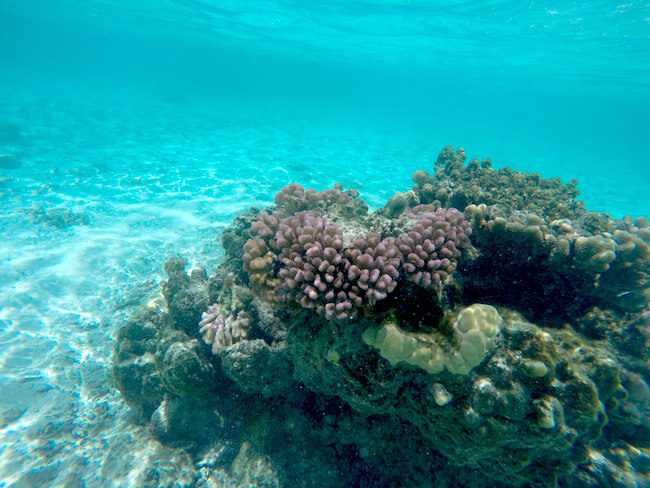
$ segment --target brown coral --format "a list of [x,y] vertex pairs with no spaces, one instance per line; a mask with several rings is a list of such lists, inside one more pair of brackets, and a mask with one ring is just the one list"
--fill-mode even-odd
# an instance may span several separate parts
[[244,263],[243,268],[248,274],[252,286],[260,291],[260,294],[268,299],[273,299],[275,296],[275,288],[277,285],[277,280],[274,276],[274,265],[277,261],[276,256],[269,248],[266,242],[260,238],[256,238],[247,240],[243,248],[244,253],[243,258]]

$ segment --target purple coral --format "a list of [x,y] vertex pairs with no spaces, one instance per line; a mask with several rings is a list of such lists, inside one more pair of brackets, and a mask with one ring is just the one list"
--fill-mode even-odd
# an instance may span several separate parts
[[352,200],[341,188],[335,186],[334,188],[325,190],[318,192],[312,189],[306,190],[305,197],[309,204],[313,205],[319,202],[322,202],[326,208],[336,204],[345,205],[349,204]]
[[281,267],[278,274],[277,296],[282,300],[295,301],[305,308],[315,309],[317,313],[323,313],[328,319],[335,318],[341,319],[353,317],[364,304],[372,305],[378,300],[384,299],[395,288],[399,274],[399,251],[391,240],[382,240],[378,234],[371,233],[363,238],[357,238],[351,248],[344,249],[342,232],[338,227],[330,224],[320,214],[310,211],[298,213],[284,220],[276,234],[276,241],[280,254]]
[[306,196],[304,187],[299,184],[293,183],[282,188],[275,196],[274,201],[279,208],[286,209],[290,213],[306,210],[308,203]]
[[467,241],[468,236],[471,232],[471,228],[461,212],[453,208],[439,208],[435,211],[422,213],[416,216],[415,224],[408,234],[397,239],[397,245],[403,256],[401,268],[408,280],[425,287],[440,286],[456,268],[457,260],[460,255],[459,247]]
[[347,279],[360,290],[349,293],[357,305],[361,306],[361,298],[364,294],[370,304],[374,304],[375,301],[383,299],[396,288],[400,263],[399,250],[392,240],[387,239],[381,240],[381,235],[374,233],[369,233],[366,237],[354,239],[354,247],[346,250],[346,257],[349,263],[347,271]]
[[293,183],[282,188],[275,196],[274,200],[277,206],[272,212],[265,210],[259,213],[257,220],[251,224],[251,231],[259,237],[264,238],[272,238],[278,230],[280,222],[287,217],[293,214],[310,209],[319,204],[327,208],[337,204],[346,205],[353,201],[348,194],[338,187],[318,192],[312,189],[305,190],[301,185]]
[[252,222],[251,227],[251,231],[259,237],[266,238],[273,236],[277,230],[281,219],[287,215],[282,211],[277,211],[277,210],[272,213],[265,211],[260,212],[256,221]]
[[334,206],[355,202],[356,196],[337,187],[319,192],[304,189],[301,185],[292,184],[283,188],[275,197],[276,207],[272,212],[262,211],[251,227],[254,238],[247,241],[243,249],[244,268],[253,284],[262,290],[268,299],[296,303],[303,307],[325,315],[328,319],[354,318],[360,309],[386,298],[396,287],[401,273],[408,280],[425,287],[440,286],[455,269],[460,252],[459,247],[464,244],[471,230],[462,213],[455,209],[434,209],[427,205],[421,205],[408,212],[414,223],[412,230],[398,239],[386,238],[372,232],[356,238],[351,245],[344,245],[343,231],[316,210],[322,208],[326,213]]
[[323,203],[326,208],[335,204],[347,204],[351,201],[351,197],[344,192],[340,186],[336,186],[331,189],[320,191],[316,191],[312,189],[305,190],[301,185],[293,183],[282,188],[276,195],[274,200],[278,207],[284,209],[289,213],[294,213],[305,210],[312,207],[318,203]]
[[345,279],[343,258],[341,254],[343,247],[342,232],[338,227],[331,225],[322,216],[312,211],[296,213],[282,221],[276,234],[276,243],[280,251],[279,258],[282,265],[278,273],[279,280],[277,294],[280,299],[295,301],[305,308],[315,309],[319,313],[324,313],[330,318],[335,315],[340,318],[347,317],[353,307],[344,289]]

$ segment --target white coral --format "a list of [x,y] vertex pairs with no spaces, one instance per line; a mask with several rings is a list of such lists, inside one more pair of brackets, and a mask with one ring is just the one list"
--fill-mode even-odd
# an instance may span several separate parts
[[200,332],[205,343],[212,346],[212,353],[216,354],[224,348],[240,341],[246,339],[250,324],[250,315],[245,311],[241,311],[226,313],[218,303],[209,306],[207,310],[202,315],[202,319],[199,323]]

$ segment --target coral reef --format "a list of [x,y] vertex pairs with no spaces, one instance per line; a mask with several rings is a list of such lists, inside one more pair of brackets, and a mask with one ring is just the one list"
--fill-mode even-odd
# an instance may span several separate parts
[[[350,198],[337,189],[321,192],[305,191],[297,185],[289,185],[276,196],[278,209],[260,212],[258,219],[251,224],[250,231],[258,236],[247,240],[243,246],[243,270],[247,273],[249,282],[264,298],[294,303],[332,319],[356,318],[360,311],[366,311],[395,290],[401,273],[407,280],[422,286],[440,289],[455,269],[463,247],[467,246],[471,229],[461,212],[455,209],[439,208],[433,211],[408,212],[401,232],[391,227],[391,219],[387,217],[371,220],[364,205],[357,205],[357,211],[350,211]],[[347,217],[338,225],[327,216]],[[291,210],[299,210],[289,215]]]
[[[400,363],[392,364],[379,354],[373,359],[354,332],[344,328],[320,327],[291,328],[293,336],[288,341],[296,376],[311,390],[340,397],[357,411],[365,415],[386,414],[414,424],[422,438],[456,465],[479,469],[484,474],[506,484],[547,483],[561,474],[570,473],[576,465],[585,461],[587,446],[599,437],[605,421],[605,413],[594,382],[586,375],[593,364],[581,365],[592,351],[566,352],[577,338],[569,331],[548,332],[528,322],[515,312],[501,310],[504,323],[500,333],[502,347],[493,349],[481,365],[462,375],[445,372],[431,373],[420,368],[407,368]],[[329,356],[332,349],[337,351],[335,363],[327,369],[311,358]],[[609,357],[598,359],[603,368],[616,368]]]
[[[542,214],[495,205],[490,207],[469,204],[464,211],[472,223],[473,243],[480,251],[479,258],[470,263],[465,271],[467,286],[464,290],[477,301],[486,299],[500,303],[518,296],[517,307],[539,320],[544,320],[544,315],[564,320],[583,313],[590,307],[600,303],[622,312],[637,312],[645,308],[650,298],[649,286],[650,266],[650,229],[645,219],[614,221],[604,215],[586,214],[574,220],[551,220]],[[535,283],[545,283],[542,288]]]
[[87,225],[90,221],[88,215],[82,212],[75,211],[62,207],[45,208],[41,206],[35,205],[30,209],[26,211],[29,219],[32,224],[43,224],[47,226],[59,229],[65,229],[79,225]]
[[293,301],[308,309],[313,309],[329,318],[343,319],[356,316],[356,310],[366,304],[371,304],[386,297],[395,288],[399,262],[397,247],[389,240],[380,240],[380,235],[373,233],[355,239],[351,246],[344,249],[343,234],[340,228],[328,224],[326,220],[311,212],[300,212],[282,221],[275,238],[279,251],[279,260],[282,264],[278,272],[277,296],[282,300]]
[[179,329],[191,333],[196,332],[196,326],[208,304],[207,292],[208,282],[206,272],[201,268],[196,268],[190,271],[189,275],[185,273],[186,260],[178,257],[174,257],[165,263],[164,270],[171,278],[162,284],[162,293],[166,301],[170,317],[175,321]]
[[506,169],[494,170],[489,160],[466,162],[465,151],[448,147],[440,153],[433,172],[416,171],[413,189],[396,193],[383,208],[371,213],[357,192],[337,187],[323,191],[307,190],[293,183],[276,194],[274,207],[242,213],[222,235],[224,261],[211,276],[198,267],[186,274],[184,260],[174,257],[164,266],[168,277],[162,285],[162,296],[150,301],[119,330],[113,362],[114,383],[136,415],[162,443],[190,454],[196,461],[197,486],[252,484],[256,486],[371,486],[504,487],[527,486],[643,486],[650,483],[650,226],[645,218],[614,220],[606,214],[590,213],[578,199],[577,184]]

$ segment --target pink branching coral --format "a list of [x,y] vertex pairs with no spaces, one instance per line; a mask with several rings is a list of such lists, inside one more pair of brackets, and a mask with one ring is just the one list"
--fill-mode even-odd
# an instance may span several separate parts
[[439,287],[456,268],[457,260],[460,255],[460,246],[466,242],[472,229],[461,212],[455,209],[439,208],[435,211],[422,213],[416,216],[415,224],[408,234],[397,239],[396,243],[402,255],[401,270],[407,279],[417,284],[426,287]]
[[305,308],[315,309],[319,313],[324,313],[330,318],[336,315],[342,318],[349,315],[353,307],[346,292],[345,266],[342,255],[343,243],[341,230],[316,213],[309,211],[298,213],[285,219],[280,225],[276,238],[281,266],[278,275],[279,282],[277,294],[280,299],[295,301]]
[[336,204],[347,205],[352,199],[339,187],[321,191],[316,191],[312,189],[305,190],[301,185],[295,183],[284,187],[275,197],[275,202],[279,208],[290,214],[313,208],[316,204],[321,203],[326,207]]
[[370,233],[364,238],[355,239],[353,248],[346,250],[346,257],[350,264],[347,270],[347,280],[355,283],[360,292],[355,293],[355,303],[360,307],[361,297],[365,296],[370,304],[385,298],[393,291],[397,284],[400,263],[399,250],[392,240],[387,239],[381,240],[381,235],[374,233]]
[[378,234],[370,233],[364,238],[357,238],[351,248],[343,249],[343,240],[341,230],[316,213],[309,211],[296,214],[283,221],[276,235],[276,243],[280,252],[281,267],[279,271],[277,296],[282,299],[295,301],[305,308],[314,309],[319,313],[324,313],[328,319],[335,318],[342,319],[356,316],[358,309],[367,304],[371,305],[387,296],[395,288],[399,274],[399,251],[391,240],[382,240]]
[[276,205],[280,208],[286,209],[289,213],[293,213],[304,210],[307,208],[308,203],[305,194],[305,190],[303,186],[299,184],[293,183],[282,188],[276,195],[274,199]]
[[320,211],[328,212],[331,208],[353,202],[355,197],[345,193],[339,188],[318,192],[293,184],[283,188],[275,197],[277,207],[271,211],[262,211],[250,227],[254,237],[246,242],[243,248],[244,269],[248,274],[250,281],[269,299],[284,302],[294,302],[307,309],[312,309],[330,319],[343,319],[357,317],[359,310],[387,297],[396,287],[401,274],[408,280],[425,287],[439,287],[455,269],[460,252],[459,247],[464,244],[471,229],[461,212],[454,209],[437,209],[424,205],[418,206],[407,214],[414,220],[413,228],[406,234],[394,240],[373,232],[356,237],[351,244],[344,245],[343,229],[329,221]]
[[275,202],[277,207],[270,212],[266,210],[260,212],[256,221],[251,224],[251,232],[260,238],[265,239],[270,247],[274,247],[273,238],[279,227],[280,222],[284,219],[296,213],[311,209],[318,204],[327,207],[337,204],[347,205],[352,201],[351,197],[339,188],[335,188],[318,192],[312,189],[306,190],[300,185],[295,183],[286,186],[277,193],[275,197]]
[[264,238],[272,237],[276,231],[282,218],[286,217],[286,213],[282,210],[276,210],[271,213],[263,211],[258,215],[258,219],[251,224],[251,231],[258,236]]

